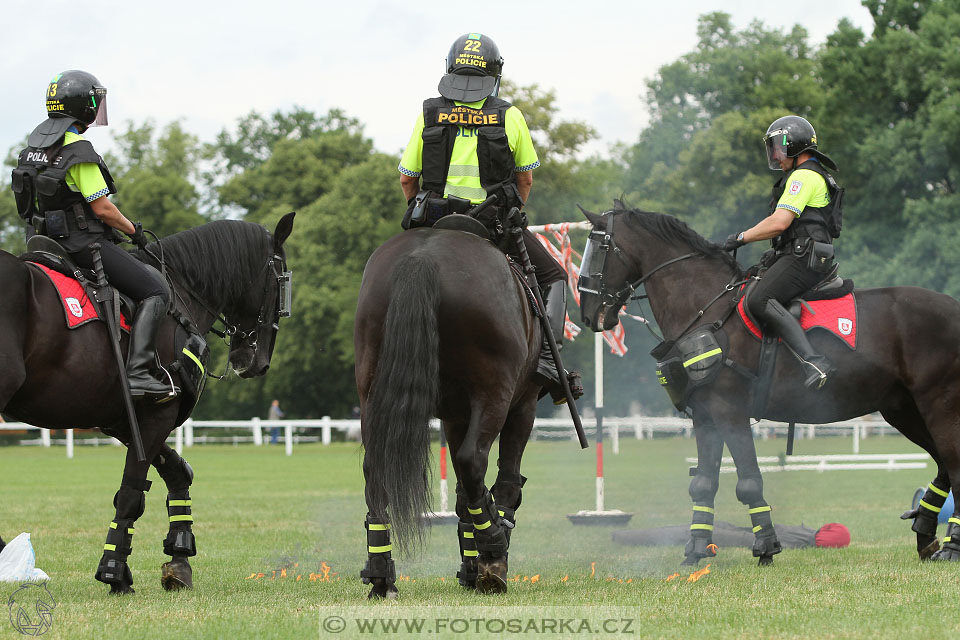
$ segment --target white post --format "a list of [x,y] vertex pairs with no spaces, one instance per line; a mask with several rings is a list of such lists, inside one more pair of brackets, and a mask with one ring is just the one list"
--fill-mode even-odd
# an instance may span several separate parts
[[600,512],[604,511],[604,480],[602,468],[602,437],[604,401],[603,388],[603,334],[599,331],[595,336],[595,398],[597,433],[597,466],[596,489],[596,511]]
[[189,448],[193,446],[194,444],[193,421],[192,418],[188,418],[183,424],[185,435],[185,446]]
[[50,431],[47,429],[41,429],[41,442],[43,447],[49,448],[51,445]]
[[184,427],[180,426],[175,429],[175,449],[178,455],[182,454],[184,444],[183,441],[183,428]]
[[74,458],[74,433],[73,429],[66,429],[66,452],[68,460]]
[[860,423],[856,421],[853,425],[853,454],[860,454]]
[[329,445],[331,442],[331,424],[330,426],[331,418],[328,416],[323,416],[321,419],[322,424],[321,427],[321,441],[323,445]]
[[293,450],[293,426],[288,422],[284,427],[285,447],[287,457],[288,456],[292,456]]
[[252,417],[252,431],[253,441],[256,446],[262,446],[263,440],[260,421],[260,417]]

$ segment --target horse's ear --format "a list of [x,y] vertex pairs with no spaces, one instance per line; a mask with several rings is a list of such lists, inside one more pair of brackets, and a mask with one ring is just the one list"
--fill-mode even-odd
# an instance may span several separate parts
[[273,235],[275,248],[279,249],[284,243],[290,235],[292,231],[295,212],[290,212],[282,217],[278,223],[275,231]]
[[595,214],[588,211],[578,204],[577,206],[590,223],[596,228],[601,229],[605,229],[606,225],[606,219],[601,215]]

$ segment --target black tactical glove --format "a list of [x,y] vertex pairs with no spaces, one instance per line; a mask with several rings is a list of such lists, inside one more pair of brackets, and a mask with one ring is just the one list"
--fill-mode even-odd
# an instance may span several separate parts
[[139,248],[144,249],[148,243],[147,241],[142,226],[141,222],[134,223],[134,232],[128,235],[132,243]]
[[739,234],[731,234],[726,240],[722,246],[723,251],[733,251],[737,249],[746,244],[742,239],[743,235],[742,232]]

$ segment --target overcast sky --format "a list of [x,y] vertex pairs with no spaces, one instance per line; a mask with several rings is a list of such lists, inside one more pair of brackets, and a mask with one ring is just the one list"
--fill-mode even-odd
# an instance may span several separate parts
[[[601,134],[601,150],[615,142],[634,142],[648,120],[641,94],[659,67],[694,49],[698,16],[718,9],[731,14],[738,30],[755,20],[786,31],[799,22],[809,31],[811,43],[820,44],[844,16],[870,35],[873,21],[859,0],[807,0],[798,4],[754,0],[556,1],[501,2],[361,0],[350,2],[272,0],[128,2],[47,0],[20,4],[17,17],[0,26],[4,53],[0,60],[5,89],[0,106],[0,153],[20,144],[32,128],[45,118],[43,94],[52,75],[68,68],[91,71],[108,89],[110,129],[117,132],[124,121],[166,123],[178,119],[204,142],[251,110],[267,113],[297,105],[322,113],[337,106],[361,121],[381,152],[399,153],[407,142],[423,98],[434,96],[450,44],[462,33],[479,31],[495,39],[505,60],[504,76],[521,85],[536,84],[555,91],[562,118],[588,121]],[[108,147],[109,131],[92,129],[86,136],[102,149]]]

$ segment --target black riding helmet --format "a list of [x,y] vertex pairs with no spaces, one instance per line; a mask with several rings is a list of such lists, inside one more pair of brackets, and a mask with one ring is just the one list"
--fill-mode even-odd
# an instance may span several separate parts
[[765,146],[769,168],[773,170],[780,170],[779,158],[794,158],[804,151],[809,152],[818,158],[824,165],[833,170],[838,170],[837,166],[833,160],[817,149],[817,137],[813,126],[805,119],[799,116],[789,115],[775,120],[768,128],[763,138]]
[[478,33],[469,33],[461,36],[452,44],[446,59],[446,74],[441,78],[438,88],[440,94],[447,98],[462,102],[475,102],[492,95],[497,95],[504,61],[495,42],[488,37]]
[[92,74],[78,70],[70,70],[56,75],[50,82],[45,93],[45,100],[48,119],[43,122],[31,133],[28,143],[32,147],[45,148],[57,142],[75,121],[87,126],[104,126],[108,124],[106,101],[107,90]]

